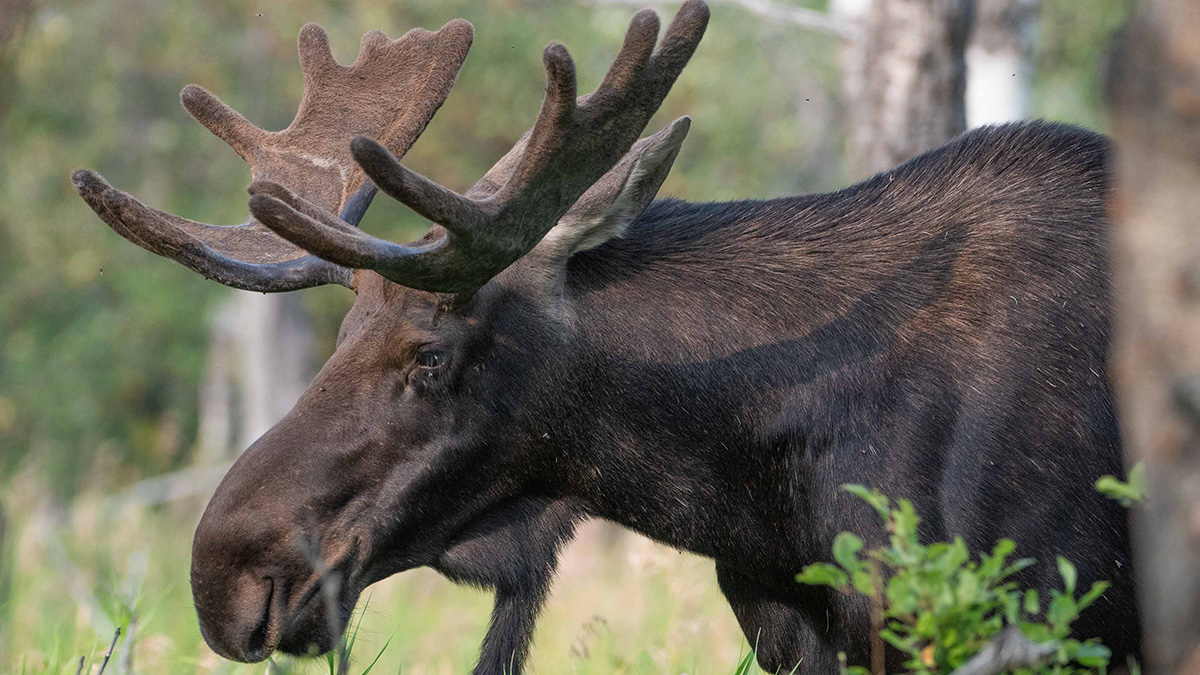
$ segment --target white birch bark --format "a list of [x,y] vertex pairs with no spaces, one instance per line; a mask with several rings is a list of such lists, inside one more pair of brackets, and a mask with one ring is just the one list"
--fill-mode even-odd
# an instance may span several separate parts
[[1027,119],[1030,110],[1034,67],[1033,54],[1036,38],[1036,18],[1039,0],[976,0],[976,19],[966,54],[967,73],[966,106],[967,128]]
[[858,20],[857,38],[846,43],[844,58],[844,83],[848,114],[851,118],[850,145],[856,177],[863,177],[894,166],[922,152],[942,144],[960,134],[966,127],[964,96],[966,83],[965,49],[973,18],[972,0],[874,0],[864,3],[851,0],[839,0],[833,11],[849,20]]

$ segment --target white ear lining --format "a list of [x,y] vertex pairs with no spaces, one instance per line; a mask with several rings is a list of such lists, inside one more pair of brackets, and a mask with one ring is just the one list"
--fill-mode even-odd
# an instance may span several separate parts
[[568,255],[596,247],[611,239],[623,237],[629,226],[653,200],[672,165],[690,126],[690,118],[682,116],[661,133],[663,137],[645,148],[635,161],[612,202],[601,214],[584,216],[567,213],[547,235],[546,239],[565,248]]

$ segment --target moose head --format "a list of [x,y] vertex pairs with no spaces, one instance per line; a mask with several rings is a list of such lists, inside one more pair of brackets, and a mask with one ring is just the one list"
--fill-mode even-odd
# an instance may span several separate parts
[[[334,353],[290,413],[243,453],[217,488],[195,533],[191,586],[205,639],[220,655],[257,662],[277,649],[292,653],[329,650],[343,630],[360,593],[369,584],[406,569],[431,564],[457,578],[510,588],[544,584],[555,550],[576,516],[545,470],[570,439],[548,423],[564,361],[579,351],[577,311],[565,278],[577,255],[618,236],[654,199],[689,128],[683,117],[653,136],[637,140],[699,43],[709,16],[703,1],[687,0],[658,43],[659,17],[648,9],[634,15],[620,52],[595,92],[577,98],[574,62],[560,43],[545,48],[546,95],[533,128],[471,188],[460,196],[398,163],[445,99],[472,42],[471,24],[454,20],[437,32],[415,30],[392,42],[379,32],[368,33],[352,66],[338,65],[319,26],[307,24],[298,37],[305,92],[295,121],[283,132],[263,132],[197,85],[182,90],[183,107],[251,164],[250,219],[242,225],[218,228],[150,208],[86,170],[73,174],[74,187],[117,234],[231,287],[262,292],[289,291],[333,282],[352,288],[357,298],[341,326]],[[377,187],[433,223],[425,237],[404,246],[375,238],[356,228]],[[555,521],[548,542],[514,537],[463,564],[465,548],[541,518]],[[513,647],[497,647],[499,660],[518,663],[528,638]],[[491,555],[532,561],[510,573]],[[527,608],[516,621],[530,631]],[[539,588],[529,598],[536,606],[545,590]]]

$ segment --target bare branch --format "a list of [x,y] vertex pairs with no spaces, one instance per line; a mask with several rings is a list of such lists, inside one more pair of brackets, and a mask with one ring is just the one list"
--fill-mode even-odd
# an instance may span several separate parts
[[969,661],[954,671],[951,675],[998,675],[1016,668],[1034,666],[1042,663],[1056,652],[1058,645],[1054,643],[1041,644],[1030,641],[1016,626],[1008,626]]
[[121,628],[118,626],[115,631],[110,645],[97,674],[98,675],[103,675],[112,655],[116,644],[121,634]]
[[[808,29],[832,35],[845,40],[855,39],[858,31],[852,23],[842,20],[828,13],[806,8],[779,4],[770,0],[708,0],[712,4],[716,4],[733,6],[765,19],[776,21],[784,21]],[[652,5],[675,4],[673,0],[592,0],[595,5],[635,5],[639,6]]]

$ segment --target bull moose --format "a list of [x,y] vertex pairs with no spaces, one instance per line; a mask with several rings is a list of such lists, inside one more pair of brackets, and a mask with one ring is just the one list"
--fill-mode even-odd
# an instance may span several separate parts
[[[561,550],[582,518],[606,518],[666,544],[713,558],[719,585],[767,671],[836,672],[838,651],[861,664],[869,653],[869,609],[860,602],[794,581],[803,565],[826,559],[837,532],[877,530],[870,509],[837,490],[845,482],[862,483],[915,502],[930,537],[960,536],[976,550],[1007,536],[1043,563],[1023,573],[1036,588],[1056,586],[1055,554],[1074,560],[1082,583],[1107,578],[1113,586],[1076,624],[1080,635],[1103,638],[1118,661],[1137,652],[1139,640],[1126,517],[1091,487],[1097,476],[1121,470],[1121,451],[1107,364],[1111,315],[1106,203],[1111,184],[1110,147],[1102,136],[1068,126],[1034,122],[980,129],[860,184],[829,194],[721,203],[654,200],[690,127],[686,117],[637,140],[702,38],[710,16],[704,1],[687,0],[658,43],[659,17],[648,9],[634,15],[619,53],[596,91],[577,98],[574,64],[561,43],[545,47],[546,95],[535,124],[472,188],[458,195],[398,163],[445,99],[470,47],[474,29],[462,19],[393,40],[371,31],[350,67],[333,60],[324,31],[310,23],[298,35],[305,92],[294,122],[282,132],[262,131],[199,86],[182,90],[183,107],[250,163],[250,218],[242,226],[214,227],[155,210],[82,169],[72,179],[83,199],[119,235],[230,287],[275,293],[335,282],[357,294],[330,358],[291,412],[243,453],[219,485],[196,529],[190,582],[204,637],[219,655],[246,662],[334,647],[363,588],[402,570],[428,565],[455,581],[495,589],[495,604],[476,674],[520,671]],[[423,238],[403,246],[370,236],[356,227],[378,188],[433,223]]]

